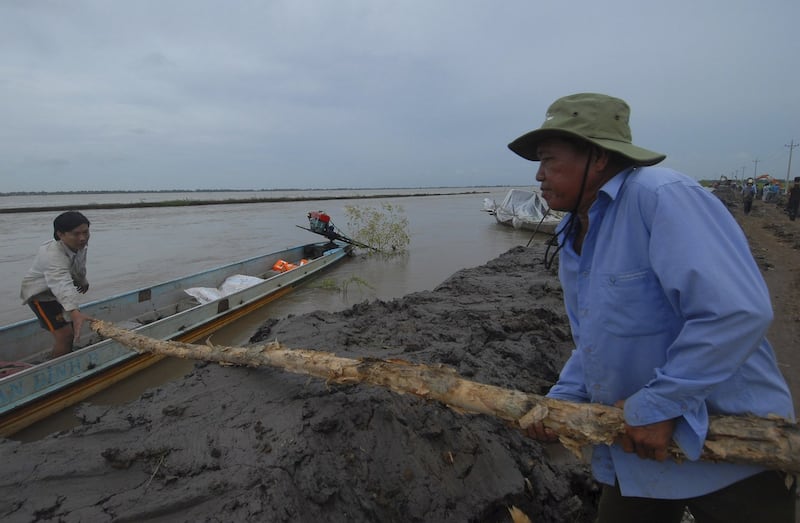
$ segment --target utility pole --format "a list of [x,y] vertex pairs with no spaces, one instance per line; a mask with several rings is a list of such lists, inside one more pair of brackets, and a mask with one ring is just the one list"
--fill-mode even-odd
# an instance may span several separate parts
[[757,176],[757,166],[759,162],[759,161],[758,157],[757,159],[753,160],[754,164],[754,180]]
[[789,190],[789,182],[791,170],[792,153],[794,148],[799,146],[800,143],[795,143],[792,138],[790,144],[784,145],[789,148],[790,153],[789,154],[789,158],[786,179],[785,194],[788,194]]

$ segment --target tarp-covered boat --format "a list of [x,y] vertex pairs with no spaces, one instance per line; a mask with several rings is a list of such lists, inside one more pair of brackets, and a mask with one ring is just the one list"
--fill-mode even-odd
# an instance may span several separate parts
[[510,189],[500,204],[489,198],[484,199],[484,206],[483,210],[494,216],[498,223],[511,226],[517,229],[523,229],[538,232],[553,234],[564,213],[551,211],[546,203],[538,192],[519,189]]

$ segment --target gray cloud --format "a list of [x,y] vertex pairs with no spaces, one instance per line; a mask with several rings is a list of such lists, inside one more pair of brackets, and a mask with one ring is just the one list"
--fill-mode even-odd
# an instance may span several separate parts
[[669,154],[666,164],[698,178],[753,172],[758,158],[758,171],[785,177],[790,139],[800,139],[796,25],[800,4],[790,0],[693,2],[679,0],[654,6],[632,0],[603,2],[457,1],[235,1],[107,2],[78,0],[71,2],[3,2],[0,11],[0,192],[38,190],[211,188],[374,187],[532,183],[535,165],[515,157],[505,148],[508,141],[540,124],[547,106],[558,96],[581,91],[598,91],[622,97],[630,103],[635,142]]

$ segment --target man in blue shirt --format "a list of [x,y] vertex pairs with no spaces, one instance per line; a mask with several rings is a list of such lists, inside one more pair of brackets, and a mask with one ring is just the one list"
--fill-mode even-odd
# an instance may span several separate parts
[[[565,400],[616,405],[624,408],[625,434],[616,444],[596,446],[592,457],[593,475],[603,484],[598,522],[679,522],[687,505],[698,522],[764,521],[794,523],[794,478],[755,466],[698,461],[705,439],[710,415],[756,414],[794,419],[792,399],[765,334],[773,318],[769,294],[742,231],[723,204],[691,178],[667,168],[653,167],[666,156],[632,145],[628,105],[619,99],[592,92],[563,97],[552,104],[541,127],[512,141],[510,149],[527,160],[540,162],[536,176],[544,198],[553,210],[568,211],[559,228],[556,247],[544,257],[548,266],[559,251],[559,273],[575,348],[548,396]],[[679,463],[668,457],[667,447],[673,439],[690,459]],[[556,436],[538,422],[528,432],[539,440],[553,441]]]

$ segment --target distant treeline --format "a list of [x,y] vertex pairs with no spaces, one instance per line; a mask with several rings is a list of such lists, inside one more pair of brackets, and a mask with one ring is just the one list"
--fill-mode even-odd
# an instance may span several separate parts
[[[169,193],[214,192],[255,192],[278,191],[278,189],[181,189],[168,189],[164,190],[91,190],[69,191],[28,191],[0,192],[0,196],[35,196],[40,195],[44,196],[51,195],[79,195],[110,194]],[[288,191],[299,190],[304,189],[284,189]]]
[[[248,192],[288,192],[311,191],[376,190],[407,190],[430,189],[450,189],[463,188],[460,186],[439,186],[435,187],[388,187],[366,188],[345,187],[333,188],[301,188],[245,189],[173,189],[151,190],[144,189],[134,190],[92,190],[70,191],[28,191],[0,192],[0,197],[5,196],[70,195],[119,194],[139,194],[144,193],[153,194],[183,193]],[[480,188],[489,188],[506,187],[506,185],[479,185],[469,187]]]
[[215,205],[265,203],[305,201],[316,201],[354,199],[399,198],[437,196],[479,194],[485,193],[487,191],[470,191],[469,192],[447,193],[384,194],[372,195],[313,196],[262,198],[207,200],[194,200],[188,199],[147,202],[101,203],[41,206],[31,207],[0,208],[0,214],[43,212],[51,212],[71,210],[82,210],[105,209],[165,207]]

